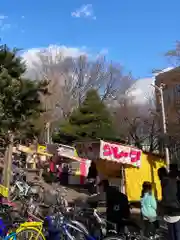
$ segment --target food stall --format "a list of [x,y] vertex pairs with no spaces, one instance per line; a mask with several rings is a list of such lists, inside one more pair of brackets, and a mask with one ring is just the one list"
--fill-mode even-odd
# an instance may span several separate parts
[[67,145],[59,144],[57,151],[60,158],[63,158],[63,161],[67,160],[69,162],[71,171],[70,170],[69,177],[69,184],[72,185],[77,185],[81,184],[81,185],[85,183],[85,181],[91,161],[87,159],[81,158],[79,157],[75,148]]
[[23,145],[19,145],[18,147],[18,151],[25,153],[26,153],[27,157],[26,158],[26,168],[31,169],[32,169],[36,170],[37,168],[38,161],[39,161],[43,163],[47,161],[47,158],[49,158],[53,155],[49,153],[48,154],[47,147],[44,145],[42,145],[38,144],[37,146],[33,145],[32,145],[28,147]]
[[97,169],[100,175],[100,178],[108,178],[111,184],[111,185],[115,185],[120,188],[123,192],[127,194],[130,201],[139,201],[141,193],[141,188],[144,181],[152,182],[155,193],[160,200],[161,196],[161,189],[159,180],[157,174],[157,169],[165,165],[164,160],[158,156],[142,152],[141,150],[132,146],[125,145],[118,143],[104,141],[100,140],[101,141],[83,142],[76,142],[74,145],[77,151],[78,156],[84,158],[90,159],[96,163]]
[[85,182],[86,177],[88,173],[89,166],[91,162],[90,160],[82,158],[78,156],[75,148],[71,146],[62,144],[48,144],[47,147],[48,151],[53,154],[53,160],[56,165],[56,168],[58,168],[60,164],[63,168],[63,165],[68,165],[69,169],[68,179],[68,183],[71,185],[75,185],[84,184]]

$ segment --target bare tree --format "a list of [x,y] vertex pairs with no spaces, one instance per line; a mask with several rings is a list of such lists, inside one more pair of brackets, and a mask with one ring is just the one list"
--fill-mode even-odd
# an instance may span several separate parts
[[[94,88],[98,90],[100,94],[103,101],[111,100],[117,98],[120,93],[124,94],[131,85],[132,83],[132,77],[130,74],[126,75],[123,75],[122,67],[116,64],[107,62],[105,57],[100,57],[94,61],[90,59],[85,55],[77,58],[72,59],[67,59],[64,63],[63,71],[63,75],[65,80],[64,89],[63,93],[68,93],[68,99],[72,99],[75,103],[75,107],[81,104],[83,101],[87,91],[92,88]],[[67,104],[67,101],[64,102]]]
[[171,66],[175,67],[180,66],[180,41],[176,41],[176,43],[175,48],[170,50],[165,53],[165,55],[168,59],[170,62]]
[[[165,68],[166,72],[167,70],[171,70],[174,67],[179,67],[180,65],[180,41],[176,41],[175,47],[172,49],[167,51],[164,55],[165,56],[167,60],[170,65],[170,67],[166,69]],[[162,73],[164,70],[160,69],[156,69],[156,68],[152,70],[152,73],[157,74]]]
[[[123,70],[121,66],[112,62],[107,62],[104,56],[100,56],[95,59],[93,59],[84,54],[77,57],[65,57],[59,51],[55,54],[45,50],[38,53],[39,61],[37,71],[37,77],[46,79],[49,83],[49,91],[50,95],[42,98],[42,102],[44,106],[45,111],[42,122],[46,123],[49,122],[53,123],[64,119],[68,118],[74,108],[78,107],[83,101],[87,91],[92,88],[97,89],[101,95],[103,101],[109,102],[111,100],[117,99],[121,95],[125,94],[125,93],[132,83],[132,78],[131,74],[123,74]],[[51,123],[52,129],[54,128]]]
[[137,147],[144,150],[152,152],[159,150],[159,138],[160,134],[159,121],[159,117],[155,112],[153,107],[152,109],[152,105],[151,102],[148,102],[144,105],[139,104],[135,104],[132,99],[127,98],[122,102],[120,103],[119,107],[117,107],[115,114],[116,125],[120,135],[129,144],[135,145]]

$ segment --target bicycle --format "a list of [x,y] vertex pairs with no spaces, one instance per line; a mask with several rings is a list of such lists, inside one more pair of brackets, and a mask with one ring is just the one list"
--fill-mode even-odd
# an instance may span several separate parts
[[[71,240],[80,239],[95,240],[99,239],[92,236],[91,236],[89,232],[83,225],[84,224],[78,224],[78,225],[71,221],[66,220],[64,216],[60,213],[58,213],[53,216],[46,217],[45,222],[44,222],[48,235],[47,233],[46,239],[49,240],[56,240],[63,239]],[[108,240],[112,240],[116,238],[116,234],[114,237],[113,235],[109,237]],[[118,235],[118,240],[122,240],[125,238],[122,238],[119,236]],[[103,238],[99,238],[101,239],[103,240]]]
[[16,240],[16,234],[14,232],[8,233],[9,229],[5,223],[4,222],[2,218],[0,218],[0,240],[5,240],[3,239],[7,240],[11,239],[15,240],[14,239]]
[[84,228],[88,229],[88,232],[97,239],[101,239],[106,237],[113,236],[119,239],[123,238],[124,239],[141,239],[141,234],[140,227],[130,219],[122,219],[122,223],[123,227],[122,228],[122,232],[118,232],[117,229],[117,225],[114,223],[110,222],[106,220],[105,216],[103,216],[94,208],[86,208],[88,207],[82,208],[75,208],[74,212],[73,214],[73,210],[71,216],[72,214],[73,220],[70,221],[77,226],[82,225],[83,225]]
[[12,232],[14,233],[9,234],[2,238],[0,236],[0,239],[5,240],[17,240],[16,235],[16,233]]
[[27,240],[31,239],[36,240],[46,240],[46,239],[43,233],[43,222],[26,222],[21,224],[20,224],[19,228],[16,231],[16,239],[14,240]]
[[[43,234],[43,222],[27,222],[23,223],[21,222],[25,219],[19,217],[19,216],[16,218],[12,215],[14,211],[12,206],[10,206],[5,204],[0,206],[0,239],[7,240],[21,240],[28,239],[28,240],[33,238],[35,240],[45,240],[45,238]],[[14,212],[17,213],[17,211]]]
[[43,201],[44,187],[38,182],[27,182],[26,179],[22,178],[19,179],[18,178],[10,188],[10,192],[11,200],[14,201],[18,199],[27,198],[27,199],[31,196],[36,199],[37,202],[41,202]]
[[[11,224],[9,225],[5,224],[3,220],[1,218],[0,220],[0,240],[22,240],[27,239],[27,240],[31,239],[36,240],[45,240],[45,236],[43,234],[43,223],[41,222],[28,222],[22,223],[21,222],[20,227],[18,223]],[[17,227],[18,225],[18,229]]]

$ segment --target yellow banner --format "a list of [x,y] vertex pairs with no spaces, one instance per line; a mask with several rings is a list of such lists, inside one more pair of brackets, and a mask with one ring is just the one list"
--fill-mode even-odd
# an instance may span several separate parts
[[6,198],[8,197],[8,193],[9,191],[7,190],[9,189],[4,186],[0,184],[0,195],[1,195]]
[[37,152],[40,153],[47,153],[47,147],[44,145],[40,145],[38,144]]
[[19,145],[18,150],[24,152],[24,153],[28,153],[32,154],[35,152],[29,147],[27,147],[23,145]]
[[38,143],[37,153],[42,155],[49,156],[49,157],[53,156],[53,155],[47,152],[47,147],[44,145],[39,145]]

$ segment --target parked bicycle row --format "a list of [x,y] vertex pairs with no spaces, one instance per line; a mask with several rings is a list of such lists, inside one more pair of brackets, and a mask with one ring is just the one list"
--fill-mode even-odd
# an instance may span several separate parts
[[[113,237],[113,239],[139,239],[144,238],[144,234],[140,227],[135,222],[131,220],[128,204],[128,201],[125,195],[108,186],[108,182],[104,180],[98,186],[104,190],[109,189],[108,194],[108,203],[113,199],[117,199],[117,204],[111,204],[111,207],[107,208],[106,214],[100,214],[97,210],[99,199],[99,194],[91,195],[84,201],[75,202],[73,205],[69,206],[68,202],[66,199],[66,189],[58,184],[53,185],[49,191],[45,190],[40,182],[27,183],[24,171],[14,174],[11,190],[11,198],[13,201],[17,200],[17,206],[8,206],[5,204],[1,205],[0,216],[3,224],[6,230],[1,232],[6,234],[9,232],[18,232],[18,237],[23,236],[19,228],[28,226],[28,231],[23,230],[23,234],[27,235],[25,239],[29,239],[29,234],[36,234],[41,225],[41,235],[48,239],[59,239],[61,235],[73,239],[86,238],[91,236],[94,239],[101,239]],[[166,239],[167,231],[160,229],[156,226],[156,232],[149,230],[149,234],[147,239]],[[36,222],[38,229],[31,231],[29,228],[32,223]],[[145,184],[149,187],[144,189],[150,192],[149,185]],[[154,228],[154,222],[153,220],[151,227]],[[119,198],[124,199],[119,203]],[[21,224],[25,222],[25,226]],[[142,193],[145,194],[146,191]]]
[[[88,203],[82,203],[81,206],[75,205],[70,207],[62,205],[56,204],[57,205],[45,206],[46,210],[43,214],[39,212],[40,207],[39,207],[33,202],[25,202],[24,205],[24,209],[21,209],[21,211],[17,211],[13,206],[2,205],[0,211],[1,222],[0,231],[2,238],[10,239],[10,236],[16,239],[33,239],[40,240],[45,239],[50,240],[55,240],[65,238],[70,240],[75,239],[90,239],[94,240],[101,239],[112,240],[137,239],[145,239],[142,234],[141,229],[137,224],[130,219],[122,219],[122,228],[117,230],[116,224],[107,221],[104,214],[99,213],[97,209],[93,208],[89,208],[86,204]],[[147,239],[167,239],[166,238],[166,232],[162,231],[159,231],[155,238],[151,237]]]
[[[41,202],[36,201],[36,200],[31,193],[31,197],[23,197],[19,198],[20,202],[20,208],[12,204],[11,206],[4,204],[2,204],[0,208],[1,228],[1,237],[8,239],[33,239],[40,240],[45,239],[50,240],[55,240],[65,238],[70,240],[79,239],[90,239],[94,240],[101,239],[112,240],[137,239],[145,239],[141,230],[141,227],[130,218],[121,220],[121,228],[107,220],[105,214],[97,211],[97,202],[92,200],[97,199],[95,195],[88,198],[74,202],[73,204],[69,205],[66,199],[66,192],[64,188],[60,189],[56,188],[53,195],[47,199],[44,198]],[[148,239],[166,239],[166,231],[158,230],[157,234],[149,237]],[[50,200],[49,204],[47,200]]]

